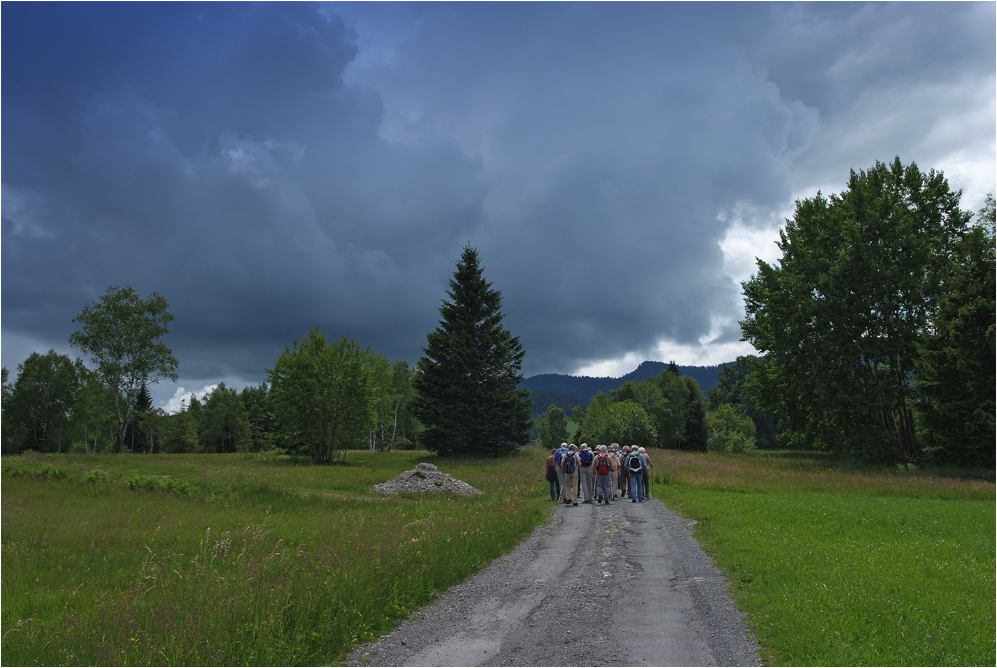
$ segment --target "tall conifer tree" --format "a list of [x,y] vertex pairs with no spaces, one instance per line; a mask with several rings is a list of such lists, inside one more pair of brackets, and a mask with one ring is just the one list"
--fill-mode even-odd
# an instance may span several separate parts
[[447,293],[451,301],[443,300],[439,326],[428,335],[425,356],[420,359],[414,385],[416,392],[412,408],[415,415],[426,427],[420,438],[427,449],[443,454],[502,454],[512,452],[527,442],[530,433],[531,407],[529,392],[518,387],[523,378],[521,368],[524,352],[520,340],[502,326],[501,294],[484,279],[477,251],[468,245],[464,250]]

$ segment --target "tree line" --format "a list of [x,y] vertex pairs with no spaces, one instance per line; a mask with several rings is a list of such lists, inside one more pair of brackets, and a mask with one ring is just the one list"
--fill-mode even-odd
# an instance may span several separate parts
[[562,442],[633,445],[694,451],[745,452],[757,447],[756,430],[753,421],[741,412],[726,405],[717,405],[711,411],[695,379],[683,375],[672,361],[660,374],[642,381],[627,381],[608,393],[600,392],[591,399],[587,407],[574,406],[571,417],[578,426],[576,432],[569,435],[566,411],[558,405],[550,404],[544,415],[537,420],[538,440],[546,447],[555,447]]
[[526,444],[530,430],[530,393],[518,388],[523,352],[521,342],[502,326],[501,293],[485,281],[476,249],[465,247],[441,310],[441,324],[427,336],[425,355],[414,368],[404,361],[392,363],[384,355],[345,336],[331,342],[317,326],[281,351],[263,383],[237,391],[220,384],[203,397],[192,396],[174,415],[153,406],[148,386],[162,379],[177,380],[178,363],[162,340],[173,318],[165,298],[155,293],[144,299],[130,288],[111,287],[73,321],[82,327],[69,338],[72,345],[88,356],[91,364],[56,352],[33,353],[17,367],[17,378],[11,383],[6,367],[2,372],[2,452],[58,452],[213,453],[271,451],[307,456],[319,463],[342,459],[349,449],[387,450],[420,446],[443,454],[503,454]]
[[414,369],[405,360],[391,364],[386,357],[345,338],[331,343],[315,328],[300,341],[296,341],[279,356],[266,381],[238,392],[222,383],[201,397],[194,395],[173,415],[153,406],[147,383],[142,382],[135,393],[118,390],[82,361],[51,350],[46,354],[33,353],[18,366],[18,377],[12,384],[3,368],[3,450],[6,455],[30,450],[41,452],[227,453],[281,450],[288,453],[308,455],[317,461],[331,461],[348,449],[414,448],[420,425],[409,409]]

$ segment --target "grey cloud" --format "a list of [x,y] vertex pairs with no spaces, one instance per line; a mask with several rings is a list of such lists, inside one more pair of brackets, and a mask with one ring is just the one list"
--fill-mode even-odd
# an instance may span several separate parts
[[[959,8],[949,17],[933,6],[798,6],[740,4],[331,4],[217,4],[5,5],[3,9],[3,329],[25,340],[64,342],[81,307],[115,283],[166,295],[177,317],[170,338],[185,379],[260,378],[284,345],[316,323],[332,336],[350,335],[395,359],[417,360],[464,243],[480,249],[487,277],[503,294],[507,324],[525,343],[527,373],[570,372],[584,362],[652,349],[660,337],[691,345],[715,328],[718,342],[735,341],[740,289],[724,272],[719,242],[730,224],[726,211],[753,211],[742,223],[764,227],[800,188],[828,178],[842,185],[848,170],[919,145],[932,125],[927,113],[898,112],[892,135],[859,150],[849,147],[849,123],[867,122],[887,101],[965,70],[967,83],[993,77],[993,63],[969,53],[987,29],[969,26],[994,9]],[[969,45],[946,46],[933,58],[918,50],[891,61],[889,48],[912,38],[932,46],[970,27]]]

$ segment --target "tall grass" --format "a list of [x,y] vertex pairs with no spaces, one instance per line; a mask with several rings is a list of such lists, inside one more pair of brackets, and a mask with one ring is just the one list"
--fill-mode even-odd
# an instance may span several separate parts
[[653,453],[658,497],[696,522],[695,533],[728,577],[732,595],[763,646],[766,663],[777,665],[995,665],[995,490],[992,481],[946,477],[923,471],[891,471],[841,466],[817,457],[702,455],[661,451]]
[[[510,549],[547,516],[546,490],[534,484],[543,467],[544,453],[527,450],[512,458],[494,461],[442,461],[424,453],[350,453],[351,466],[295,466],[262,462],[236,455],[64,457],[4,460],[3,472],[3,665],[55,664],[148,665],[314,664],[336,662],[358,642],[381,635],[416,607]],[[369,488],[423,461],[429,461],[487,493],[480,497],[381,497]],[[66,475],[47,475],[44,467],[55,467]]]

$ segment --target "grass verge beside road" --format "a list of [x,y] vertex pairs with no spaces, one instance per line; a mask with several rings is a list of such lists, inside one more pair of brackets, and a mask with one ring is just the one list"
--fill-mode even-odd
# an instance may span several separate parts
[[[549,515],[550,504],[545,487],[534,483],[542,473],[545,454],[528,448],[510,459],[477,461],[441,460],[424,452],[349,453],[349,466],[302,466],[253,460],[241,455],[34,456],[3,459],[2,512],[2,653],[4,665],[310,665],[336,662],[358,642],[384,634],[413,609],[511,549]],[[426,461],[486,492],[482,497],[382,497],[369,489],[422,461]]]
[[815,457],[705,455],[653,450],[657,496],[675,510],[696,521],[694,533],[727,576],[735,603],[748,614],[749,626],[761,642],[766,663],[777,665],[995,665],[995,490],[993,482],[931,475],[921,472],[881,472],[830,465]]

